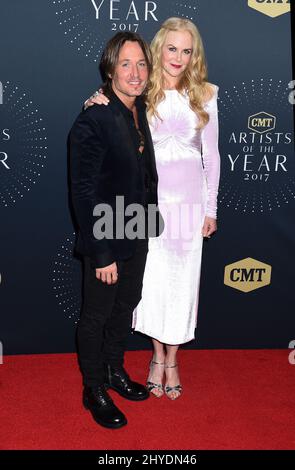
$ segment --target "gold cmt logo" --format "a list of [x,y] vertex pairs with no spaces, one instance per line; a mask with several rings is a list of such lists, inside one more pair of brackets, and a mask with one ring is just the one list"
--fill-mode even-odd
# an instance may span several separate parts
[[248,0],[248,6],[270,17],[274,18],[286,13],[290,12],[290,0]]
[[253,115],[248,118],[248,127],[249,129],[261,134],[268,132],[274,129],[275,129],[276,123],[276,117],[272,115],[265,112],[261,112]]
[[271,271],[272,267],[264,263],[258,261],[252,258],[247,258],[231,264],[225,267],[224,276],[224,284],[238,290],[245,292],[249,292],[256,289],[263,287],[270,284],[271,280]]

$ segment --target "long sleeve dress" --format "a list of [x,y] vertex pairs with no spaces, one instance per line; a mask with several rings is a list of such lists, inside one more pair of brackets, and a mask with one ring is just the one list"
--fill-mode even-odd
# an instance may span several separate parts
[[165,230],[159,238],[150,238],[149,249],[143,283],[142,299],[134,313],[133,324],[134,329],[166,344],[177,345],[193,340],[197,321],[197,316],[203,237],[201,232],[205,216],[216,218],[217,210],[217,199],[220,170],[220,157],[218,147],[218,120],[217,99],[218,87],[214,85],[214,94],[204,107],[209,115],[209,123],[201,130],[197,130],[198,118],[195,112],[190,108],[188,96],[175,90],[165,90],[165,98],[159,105],[157,110],[161,119],[154,117],[150,123],[150,127],[155,150],[156,161],[159,180],[158,190],[160,210],[165,222]]

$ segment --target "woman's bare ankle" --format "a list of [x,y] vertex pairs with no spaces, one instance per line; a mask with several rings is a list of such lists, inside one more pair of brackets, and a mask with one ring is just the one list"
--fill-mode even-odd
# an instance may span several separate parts
[[153,361],[160,364],[164,364],[165,362],[165,354],[158,354],[154,353],[153,357]]

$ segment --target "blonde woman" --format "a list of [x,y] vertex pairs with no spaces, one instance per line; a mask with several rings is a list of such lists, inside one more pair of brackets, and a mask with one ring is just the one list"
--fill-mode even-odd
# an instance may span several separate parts
[[[159,207],[165,222],[165,230],[159,238],[152,238],[149,242],[149,252],[144,277],[142,299],[134,315],[133,325],[136,330],[151,337],[154,348],[154,353],[150,365],[147,387],[152,394],[159,398],[165,393],[173,401],[182,394],[177,361],[177,353],[179,345],[193,340],[197,321],[197,316],[203,237],[210,237],[217,229],[216,217],[217,213],[217,199],[220,169],[220,159],[218,147],[218,120],[217,99],[218,87],[208,83],[204,51],[201,37],[196,27],[191,21],[181,18],[169,18],[163,24],[151,43],[153,59],[153,69],[146,97],[147,111],[155,152],[159,183],[158,189]],[[109,99],[101,93],[87,101],[87,106],[95,103],[108,105]]]

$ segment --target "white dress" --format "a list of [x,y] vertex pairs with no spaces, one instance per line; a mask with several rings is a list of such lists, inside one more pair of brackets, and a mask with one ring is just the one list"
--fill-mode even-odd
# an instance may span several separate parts
[[218,122],[217,99],[218,87],[214,85],[214,96],[205,104],[205,109],[209,114],[209,121],[202,131],[195,130],[199,120],[189,106],[189,99],[175,90],[165,90],[165,100],[158,105],[158,112],[162,120],[153,117],[150,127],[154,145],[159,182],[158,189],[159,207],[165,222],[165,229],[161,236],[149,239],[149,250],[143,283],[142,299],[134,313],[133,324],[134,329],[166,344],[175,345],[185,343],[193,339],[196,327],[203,239],[201,232],[205,215],[216,218],[218,189],[220,169],[220,158],[218,148]]

